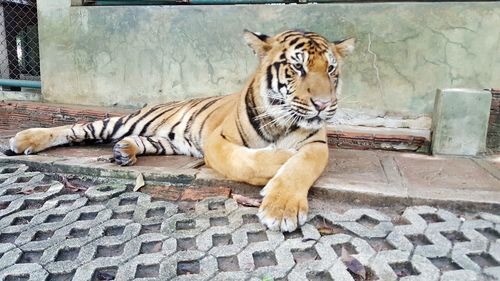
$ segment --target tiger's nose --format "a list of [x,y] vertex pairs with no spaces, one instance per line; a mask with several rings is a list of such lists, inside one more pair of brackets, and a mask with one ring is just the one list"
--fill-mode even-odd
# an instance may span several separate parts
[[317,99],[311,98],[311,101],[316,109],[319,111],[321,111],[323,110],[332,104],[332,101],[329,99]]

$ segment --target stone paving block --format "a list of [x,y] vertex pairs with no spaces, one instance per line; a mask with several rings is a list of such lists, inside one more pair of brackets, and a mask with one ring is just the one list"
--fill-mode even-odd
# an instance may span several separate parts
[[102,201],[107,200],[122,193],[126,192],[127,188],[124,184],[100,184],[102,185],[93,186],[89,187],[85,192],[85,196],[92,200],[98,201]]
[[374,257],[370,264],[370,268],[373,270],[380,280],[388,281],[392,281],[397,279],[398,277],[390,265],[393,264],[398,264],[404,263],[409,261],[410,253],[409,251],[393,250],[389,250],[391,251],[386,251],[380,252]]
[[308,273],[313,272],[319,272],[328,270],[333,265],[336,255],[332,248],[328,245],[312,240],[308,240],[308,242],[304,242],[296,239],[290,239],[292,240],[287,240],[277,248],[276,253],[287,257],[287,262],[296,264],[288,275],[288,280],[308,280]]
[[25,263],[21,264],[16,264],[9,267],[1,271],[0,272],[0,278],[3,280],[13,280],[20,279],[30,281],[37,281],[44,280],[48,277],[48,272],[39,265],[35,263]]
[[486,251],[489,243],[488,239],[484,235],[477,231],[477,229],[483,229],[492,228],[493,224],[485,220],[473,220],[471,221],[466,221],[461,225],[460,231],[465,238],[461,240],[467,240],[461,242],[455,243],[454,248],[462,248],[472,252],[482,251]]
[[490,213],[484,212],[480,212],[478,215],[479,218],[489,221],[493,223],[500,224],[500,215],[498,215]]
[[161,263],[165,260],[165,256],[162,254],[157,253],[157,254],[140,255],[133,258],[122,265],[117,269],[115,280],[161,280],[170,280],[174,275],[170,275],[172,271],[171,268],[175,265],[166,263]]
[[442,281],[478,281],[482,280],[475,272],[468,270],[456,270],[452,271],[444,272],[439,280]]
[[197,203],[195,207],[195,212],[199,214],[209,215],[213,214],[215,215],[221,212],[226,215],[227,215],[238,209],[238,205],[234,199],[228,199],[224,197],[215,197],[213,198],[207,198]]
[[22,251],[18,248],[17,248],[12,244],[8,243],[10,244],[1,244],[0,247],[0,270],[1,270],[15,264],[21,256],[22,255]]
[[[406,208],[401,217],[405,222],[394,225],[388,215],[373,209],[351,209],[342,214],[329,210],[317,210],[311,213],[311,220],[293,233],[270,232],[259,221],[256,215],[258,208],[239,207],[234,200],[223,198],[206,199],[196,203],[192,212],[182,213],[173,202],[153,201],[149,195],[135,192],[120,192],[90,196],[78,193],[69,194],[59,187],[50,192],[50,186],[46,192],[0,196],[0,203],[8,200],[0,219],[0,271],[14,267],[22,269],[21,265],[43,265],[44,280],[92,280],[115,277],[115,280],[261,280],[267,277],[277,280],[354,280],[340,257],[342,248],[358,260],[379,280],[397,280],[396,271],[409,267],[409,276],[403,276],[398,280],[438,280],[441,267],[443,272],[441,280],[488,280],[497,278],[500,264],[500,227],[494,214],[480,213],[473,219],[460,218],[451,212],[427,206],[414,206]],[[320,234],[316,226],[323,219],[327,223],[343,229],[346,234]],[[26,172],[12,168],[18,179]],[[447,269],[445,261],[455,265]],[[31,177],[25,177],[24,182],[31,182]],[[28,175],[41,177],[36,172]],[[28,184],[22,188],[32,188]]]
[[428,259],[422,256],[414,254],[411,259],[411,263],[414,268],[419,274],[411,276],[406,276],[399,279],[402,281],[435,281],[439,280],[440,273],[439,269],[434,266]]
[[439,232],[434,229],[427,229],[423,234],[425,238],[429,243],[429,245],[416,245],[414,252],[414,254],[429,258],[446,256],[450,251],[452,247],[452,243]]
[[268,241],[263,241],[261,242],[249,244],[243,251],[238,254],[238,260],[241,270],[249,273],[254,277],[262,278],[266,276],[272,276],[276,278],[284,278],[286,274],[294,265],[293,258],[285,251],[275,251],[275,249],[279,244]]
[[209,280],[209,278],[215,274],[218,269],[217,261],[215,257],[211,256],[199,251],[181,251],[169,257],[162,262],[165,266],[166,271],[165,274],[166,280]]

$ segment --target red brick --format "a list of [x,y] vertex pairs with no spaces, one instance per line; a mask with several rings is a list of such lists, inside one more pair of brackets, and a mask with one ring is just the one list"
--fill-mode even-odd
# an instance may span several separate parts
[[231,192],[230,188],[226,187],[201,187],[197,188],[189,188],[185,190],[184,191],[181,196],[180,200],[183,201],[198,201],[206,198],[220,196],[228,198]]

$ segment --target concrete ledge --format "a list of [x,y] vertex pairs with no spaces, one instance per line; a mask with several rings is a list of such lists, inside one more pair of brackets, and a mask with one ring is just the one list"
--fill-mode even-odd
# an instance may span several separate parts
[[[500,207],[500,162],[495,158],[476,159],[452,157],[435,157],[418,154],[376,151],[343,150],[337,149],[330,151],[329,165],[310,193],[312,198],[328,198],[335,202],[353,202],[383,206],[394,204],[410,205],[415,204],[423,204],[464,209],[488,209]],[[183,156],[154,156],[140,157],[137,165],[129,167],[121,167],[107,161],[111,156],[110,147],[83,147],[78,146],[52,149],[38,155],[26,156],[0,157],[0,165],[19,163],[25,164],[35,170],[51,173],[75,175],[81,177],[119,179],[132,185],[139,174],[143,174],[147,184],[154,186],[164,186],[166,190],[173,186],[184,188],[221,187],[229,188],[236,193],[257,196],[260,188],[227,180],[214,171],[203,166],[199,159]],[[159,193],[161,189],[155,188],[153,192]]]

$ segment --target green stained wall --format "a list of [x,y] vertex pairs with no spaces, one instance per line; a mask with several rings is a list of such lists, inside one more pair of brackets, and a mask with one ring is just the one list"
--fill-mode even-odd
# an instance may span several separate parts
[[70,0],[38,0],[41,65],[44,99],[51,102],[97,105],[139,106],[186,98],[232,93],[239,90],[254,70],[257,60],[244,42],[241,35],[244,28],[270,34],[293,28],[299,28],[317,32],[332,40],[355,36],[358,40],[357,49],[344,67],[343,90],[340,107],[362,113],[383,116],[389,115],[413,118],[432,114],[436,88],[464,87],[481,89],[500,86],[500,6],[499,2],[467,3],[356,3],[289,5],[178,6],[71,7]]

